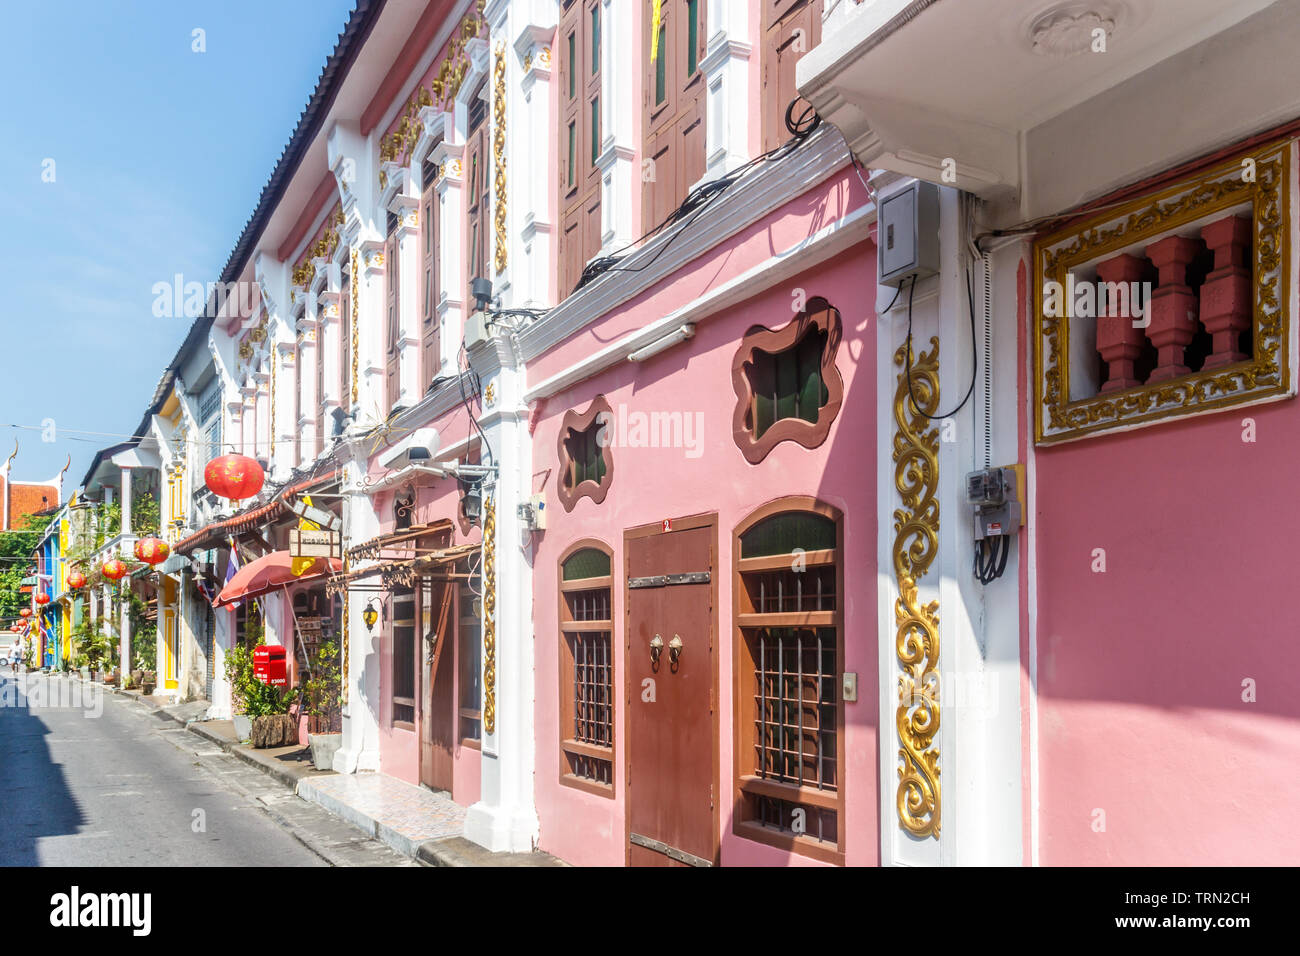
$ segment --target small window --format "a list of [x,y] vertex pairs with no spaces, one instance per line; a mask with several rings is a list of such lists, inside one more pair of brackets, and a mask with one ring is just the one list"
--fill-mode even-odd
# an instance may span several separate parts
[[736,755],[737,797],[735,832],[739,835],[833,862],[843,862],[843,722],[839,696],[843,662],[842,571],[840,560],[840,516],[833,508],[809,498],[782,500],[759,510],[737,532],[735,547],[735,617],[737,628],[736,716],[740,743]]
[[591,9],[591,45],[592,55],[590,71],[593,77],[600,71],[600,53],[601,43],[600,20],[600,7],[597,3]]
[[463,745],[479,747],[481,739],[481,685],[482,679],[481,636],[482,603],[479,595],[481,591],[481,579],[476,577],[471,581],[460,585],[458,591],[458,713],[459,733]]
[[757,465],[780,441],[793,441],[809,449],[823,444],[842,401],[843,384],[834,362],[841,334],[840,313],[823,298],[810,299],[806,309],[778,331],[757,325],[747,333],[733,362],[733,386],[738,400],[733,421],[734,438],[748,461]]
[[569,64],[568,72],[569,76],[569,87],[568,94],[570,99],[575,98],[577,89],[576,81],[577,73],[575,68],[577,63],[577,53],[576,48],[577,40],[577,36],[575,32],[571,32],[568,36],[568,57],[565,63]]
[[591,163],[595,163],[599,157],[601,136],[600,121],[600,100],[597,96],[591,103],[591,116],[590,120],[591,136]]
[[655,69],[655,102],[657,106],[665,102],[667,95],[667,69],[666,65],[667,55],[667,23],[662,21],[659,30],[659,35]]
[[687,67],[686,76],[693,76],[698,68],[699,16],[699,0],[688,0],[687,6],[688,10]]
[[[1038,443],[1068,441],[1117,429],[1125,430],[1234,406],[1292,397],[1290,365],[1295,331],[1286,291],[1290,252],[1289,172],[1296,157],[1293,142],[1273,142],[1227,159],[1186,179],[1157,184],[1129,201],[1099,205],[1100,212],[1036,240],[1034,247],[1035,430]],[[1248,159],[1257,173],[1247,180],[1240,171]]]
[[598,396],[586,412],[580,414],[575,411],[567,412],[561,424],[559,441],[560,477],[558,484],[558,496],[566,511],[572,511],[581,497],[590,497],[595,504],[600,504],[607,494],[613,478],[613,459],[605,431],[612,410],[603,396]]
[[600,546],[576,545],[561,562],[560,631],[561,635],[560,782],[606,796],[613,796],[613,736],[614,720],[612,622],[612,564],[610,554]]
[[414,731],[415,719],[416,673],[415,607],[414,590],[410,588],[395,588],[391,596],[392,618],[392,726]]

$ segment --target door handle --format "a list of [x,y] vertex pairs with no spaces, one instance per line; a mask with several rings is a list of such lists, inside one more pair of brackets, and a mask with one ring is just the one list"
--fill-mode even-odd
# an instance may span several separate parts
[[649,643],[652,665],[657,666],[664,644],[662,637],[657,633]]
[[683,648],[683,642],[680,635],[675,635],[673,639],[669,642],[670,664],[675,667],[677,665],[680,654]]

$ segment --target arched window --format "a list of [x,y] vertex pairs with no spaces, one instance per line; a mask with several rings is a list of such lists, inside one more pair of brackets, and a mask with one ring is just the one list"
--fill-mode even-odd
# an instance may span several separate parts
[[736,834],[824,860],[843,862],[843,713],[840,688],[843,670],[843,614],[842,517],[836,509],[810,498],[785,498],[762,507],[739,526],[734,537],[736,656]]
[[560,562],[560,782],[606,796],[613,796],[613,737],[614,719],[612,635],[613,627],[612,555],[604,545],[596,541],[581,541],[569,549]]

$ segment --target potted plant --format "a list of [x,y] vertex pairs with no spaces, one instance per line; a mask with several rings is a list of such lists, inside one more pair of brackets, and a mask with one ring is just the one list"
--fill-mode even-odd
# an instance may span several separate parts
[[319,770],[332,770],[333,759],[342,744],[341,721],[342,694],[338,647],[329,641],[324,641],[312,656],[310,663],[312,676],[303,683],[304,699],[308,716],[308,736],[315,768]]
[[140,683],[142,694],[147,697],[152,694],[156,688],[156,672],[152,670],[146,670],[141,672],[141,679]]
[[251,648],[243,644],[238,644],[227,652],[224,661],[224,674],[231,687],[233,718],[237,738],[242,741],[249,739],[251,734],[252,716],[247,709],[250,694],[255,695],[258,691],[251,685],[259,683],[254,676],[253,656]]
[[298,729],[297,723],[289,714],[294,695],[279,687],[272,686],[254,678],[251,685],[246,689],[245,712],[252,720],[250,740],[253,747],[260,749],[289,745],[297,742]]

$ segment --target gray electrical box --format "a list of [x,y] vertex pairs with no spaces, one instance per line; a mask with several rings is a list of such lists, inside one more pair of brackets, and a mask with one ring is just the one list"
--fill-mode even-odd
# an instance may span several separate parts
[[484,312],[476,311],[467,318],[464,328],[464,345],[467,350],[472,350],[478,346],[487,342],[490,337],[486,325],[486,317]]
[[917,180],[910,185],[880,200],[878,216],[878,282],[896,288],[909,278],[921,278],[939,273],[939,202],[937,185]]

